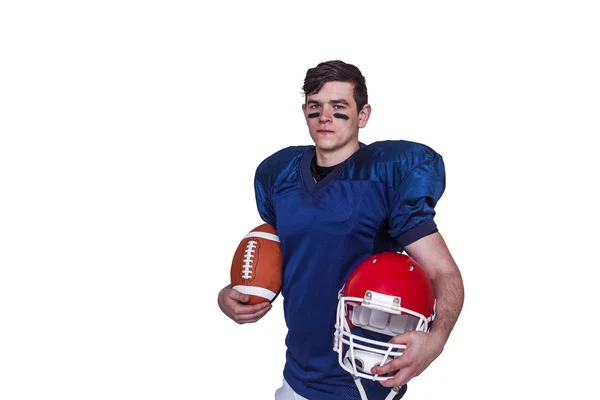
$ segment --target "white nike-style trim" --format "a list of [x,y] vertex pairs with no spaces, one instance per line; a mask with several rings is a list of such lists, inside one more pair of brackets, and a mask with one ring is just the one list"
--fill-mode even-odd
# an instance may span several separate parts
[[253,286],[237,285],[232,288],[241,293],[249,295],[253,295],[265,298],[270,301],[274,299],[276,295],[276,293],[264,288]]
[[279,237],[276,235],[265,232],[250,232],[243,238],[257,237],[266,239],[271,240],[276,242],[280,242]]

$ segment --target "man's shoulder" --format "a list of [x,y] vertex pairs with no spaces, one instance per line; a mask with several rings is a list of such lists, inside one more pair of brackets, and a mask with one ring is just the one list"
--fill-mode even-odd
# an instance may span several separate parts
[[391,187],[399,187],[408,175],[419,168],[424,170],[432,178],[444,175],[443,158],[430,147],[424,144],[405,140],[390,140],[376,142],[363,146],[355,155],[351,161],[355,167],[348,170],[352,179],[365,179],[379,181]]
[[378,163],[393,162],[404,162],[411,161],[410,164],[414,162],[423,162],[440,156],[437,152],[427,145],[416,142],[404,140],[389,140],[374,142],[366,146],[361,149],[364,153],[363,159]]
[[443,159],[438,153],[430,147],[421,143],[403,140],[389,140],[385,141],[378,141],[362,147],[355,155],[354,159],[354,163],[361,168],[367,168],[371,167],[376,168],[384,165],[393,166],[404,171],[409,170],[423,163]]
[[256,170],[256,175],[257,179],[268,177],[275,177],[285,170],[289,170],[299,163],[300,160],[305,152],[314,146],[305,145],[303,146],[292,146],[284,148],[272,154],[263,160],[258,166]]

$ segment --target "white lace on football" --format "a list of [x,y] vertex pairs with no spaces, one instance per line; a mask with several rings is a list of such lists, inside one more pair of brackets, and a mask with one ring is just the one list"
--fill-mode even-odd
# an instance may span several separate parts
[[244,261],[242,279],[252,279],[252,263],[257,242],[252,240],[250,240],[247,245],[245,250],[244,257]]

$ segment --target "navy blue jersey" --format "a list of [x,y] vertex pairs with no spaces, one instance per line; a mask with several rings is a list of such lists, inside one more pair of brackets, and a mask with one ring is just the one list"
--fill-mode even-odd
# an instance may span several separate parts
[[[360,395],[350,374],[338,365],[337,354],[333,349],[334,328],[338,293],[354,267],[370,255],[384,251],[396,251],[436,230],[434,208],[445,188],[445,172],[442,157],[427,146],[409,141],[384,141],[367,145],[361,144],[360,149],[317,183],[310,172],[310,163],[315,154],[315,146],[300,146],[283,149],[264,160],[256,170],[255,188],[258,211],[262,219],[276,228],[281,242],[283,255],[283,280],[282,293],[286,324],[288,328],[286,360],[283,375],[295,392],[312,400],[360,400]],[[390,391],[377,382],[361,379],[370,400],[384,399]]]

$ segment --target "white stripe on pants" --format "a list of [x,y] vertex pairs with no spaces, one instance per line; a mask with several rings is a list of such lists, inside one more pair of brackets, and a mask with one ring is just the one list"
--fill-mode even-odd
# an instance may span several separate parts
[[275,394],[275,400],[309,400],[294,392],[294,391],[289,385],[285,379],[283,381],[283,386],[276,391]]

